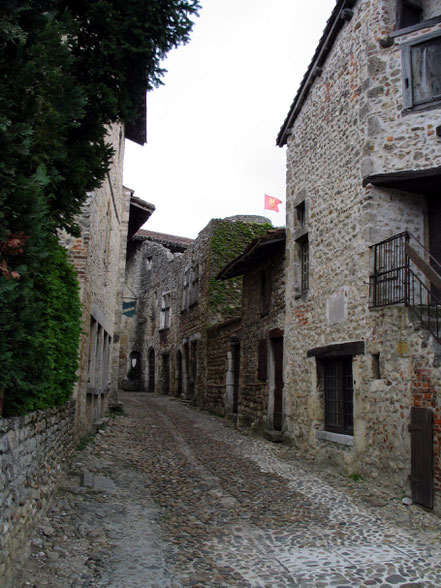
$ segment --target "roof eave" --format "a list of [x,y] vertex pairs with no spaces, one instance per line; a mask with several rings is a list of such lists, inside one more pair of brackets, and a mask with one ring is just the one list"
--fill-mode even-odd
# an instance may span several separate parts
[[277,136],[276,145],[282,148],[286,143],[292,126],[300,111],[312,85],[315,79],[321,75],[321,70],[326,61],[330,51],[338,34],[346,21],[349,18],[348,13],[344,13],[343,11],[354,7],[358,0],[338,0],[328,21],[312,60],[301,83],[298,91],[285,120]]

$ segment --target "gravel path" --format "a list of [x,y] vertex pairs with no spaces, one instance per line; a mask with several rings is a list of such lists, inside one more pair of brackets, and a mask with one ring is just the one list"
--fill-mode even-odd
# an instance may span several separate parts
[[237,431],[226,421],[194,410],[172,398],[139,393],[122,395],[127,416],[115,418],[83,451],[77,453],[72,469],[56,496],[52,507],[30,544],[31,554],[18,568],[14,586],[149,588],[202,587],[296,587],[441,587],[441,520],[416,506],[406,507],[382,490],[370,487],[363,481],[356,482],[296,458],[291,449]]

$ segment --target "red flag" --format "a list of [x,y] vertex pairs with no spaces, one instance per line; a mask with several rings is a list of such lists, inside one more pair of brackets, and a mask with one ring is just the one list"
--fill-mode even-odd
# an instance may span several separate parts
[[276,211],[274,212],[279,212],[279,208],[277,207],[283,202],[277,198],[269,196],[270,195],[265,194],[265,200],[264,209],[271,210]]

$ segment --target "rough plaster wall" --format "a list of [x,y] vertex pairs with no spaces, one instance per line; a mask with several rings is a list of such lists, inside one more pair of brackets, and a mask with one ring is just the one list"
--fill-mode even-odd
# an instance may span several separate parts
[[[401,59],[398,45],[384,50],[378,42],[394,24],[390,3],[380,0],[362,0],[356,6],[354,17],[342,30],[328,58],[321,77],[317,79],[297,119],[288,142],[287,163],[287,267],[285,353],[285,404],[287,432],[299,447],[323,460],[333,461],[348,472],[359,471],[368,477],[379,476],[398,491],[408,491],[409,455],[409,415],[418,376],[415,365],[426,364],[432,383],[440,380],[433,349],[410,322],[404,308],[368,310],[368,282],[373,264],[372,244],[407,229],[423,240],[427,213],[425,199],[413,195],[361,185],[362,178],[368,174],[441,165],[440,142],[433,131],[439,117],[436,110],[402,116]],[[315,433],[324,427],[323,395],[317,382],[316,361],[305,357],[308,349],[329,344],[356,340],[366,340],[366,355],[356,356],[353,361],[355,431],[353,448],[316,439]],[[310,287],[306,296],[299,298],[299,248],[295,240],[300,229],[294,206],[305,199],[310,249]],[[371,356],[380,353],[381,379],[373,380]],[[342,313],[332,313],[335,300],[340,300]]]

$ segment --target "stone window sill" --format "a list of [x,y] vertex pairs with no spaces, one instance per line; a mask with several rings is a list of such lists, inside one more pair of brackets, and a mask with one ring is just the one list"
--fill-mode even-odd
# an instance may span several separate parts
[[90,395],[96,396],[100,395],[104,395],[109,393],[109,389],[107,388],[98,388],[90,387],[90,385],[87,389],[87,394]]
[[316,439],[323,441],[329,441],[338,444],[353,447],[354,443],[354,437],[350,435],[341,434],[328,431],[321,430],[315,432]]

